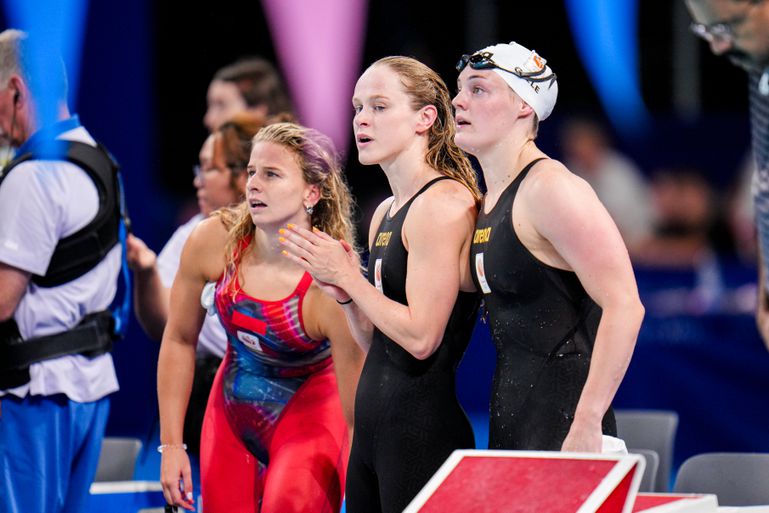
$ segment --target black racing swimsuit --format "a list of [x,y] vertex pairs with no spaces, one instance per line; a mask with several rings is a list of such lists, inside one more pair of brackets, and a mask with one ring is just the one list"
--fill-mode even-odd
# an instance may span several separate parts
[[[491,393],[489,447],[494,449],[559,450],[570,428],[578,401],[587,377],[601,310],[588,295],[574,273],[549,266],[534,257],[519,240],[513,228],[512,207],[520,184],[540,158],[527,165],[501,195],[493,209],[487,215],[482,208],[477,221],[471,251],[472,277],[483,298],[488,313],[491,334],[497,351],[497,361]],[[603,433],[616,436],[614,413],[610,408],[603,420]]]
[[[357,389],[355,405],[355,432],[347,476],[346,497],[347,511],[351,513],[401,512],[451,453],[455,449],[474,447],[474,438],[470,424],[456,397],[455,388],[455,372],[469,342],[479,302],[476,295],[460,292],[452,312],[442,341],[435,353],[425,360],[418,360],[376,328]],[[369,260],[369,281],[388,297],[402,304],[407,304],[405,290],[408,253],[401,239],[402,227],[414,199],[445,176],[429,182],[391,217],[387,212],[377,232]]]

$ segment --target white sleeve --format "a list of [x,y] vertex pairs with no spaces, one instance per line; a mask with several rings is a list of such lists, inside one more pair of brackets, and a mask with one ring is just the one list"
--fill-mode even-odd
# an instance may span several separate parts
[[157,258],[157,267],[159,276],[164,287],[171,288],[180,264],[180,259],[183,248],[192,231],[197,224],[205,218],[202,215],[198,214],[177,229],[163,248]]
[[22,163],[7,176],[0,187],[0,262],[34,274],[44,275],[59,240],[86,226],[97,215],[99,204],[98,193],[95,185],[86,172],[73,164],[61,161],[36,161]]
[[21,164],[8,175],[0,187],[0,262],[34,274],[43,275],[47,270],[50,260],[61,234],[60,220],[65,216],[62,210],[65,198],[57,197],[57,193],[63,193],[64,191],[51,190],[54,186],[39,169],[38,164],[27,163]]

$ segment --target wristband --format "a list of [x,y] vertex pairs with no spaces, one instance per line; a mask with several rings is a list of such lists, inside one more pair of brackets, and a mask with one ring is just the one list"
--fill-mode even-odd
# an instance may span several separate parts
[[162,444],[157,447],[157,451],[162,454],[165,450],[170,449],[181,449],[186,451],[187,449],[187,444],[181,443],[183,444]]

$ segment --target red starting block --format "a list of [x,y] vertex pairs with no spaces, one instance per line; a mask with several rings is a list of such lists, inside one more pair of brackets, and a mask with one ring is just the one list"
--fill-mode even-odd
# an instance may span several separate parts
[[568,453],[558,452],[528,451],[460,450],[454,452],[404,511],[404,513],[498,513],[634,513],[633,506],[645,465],[643,458],[638,455]]
[[718,503],[715,495],[667,494],[639,493],[636,498],[632,511],[634,513],[716,513],[718,509]]

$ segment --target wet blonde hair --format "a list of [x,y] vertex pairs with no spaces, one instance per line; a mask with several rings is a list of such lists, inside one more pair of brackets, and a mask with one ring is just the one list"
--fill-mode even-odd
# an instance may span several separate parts
[[454,142],[456,127],[454,121],[450,95],[446,84],[436,72],[416,59],[402,56],[390,56],[377,60],[371,67],[384,64],[398,74],[406,93],[411,99],[411,105],[414,110],[418,110],[428,105],[434,106],[438,112],[436,118],[429,130],[428,147],[425,157],[427,164],[442,174],[458,181],[467,187],[474,197],[476,203],[480,203],[481,195],[477,182],[477,177],[467,157]]
[[[304,180],[307,184],[318,186],[320,194],[318,202],[314,205],[310,220],[312,225],[336,239],[344,239],[357,250],[352,219],[354,203],[340,166],[334,146],[328,137],[316,130],[293,123],[281,122],[264,127],[252,138],[252,145],[261,142],[269,142],[281,145],[292,152],[302,172]],[[250,214],[248,204],[245,202],[237,207],[218,211],[214,214],[219,216],[228,229],[228,238],[225,250],[228,269],[237,269],[245,252],[243,246],[243,241],[252,240],[256,230]]]

